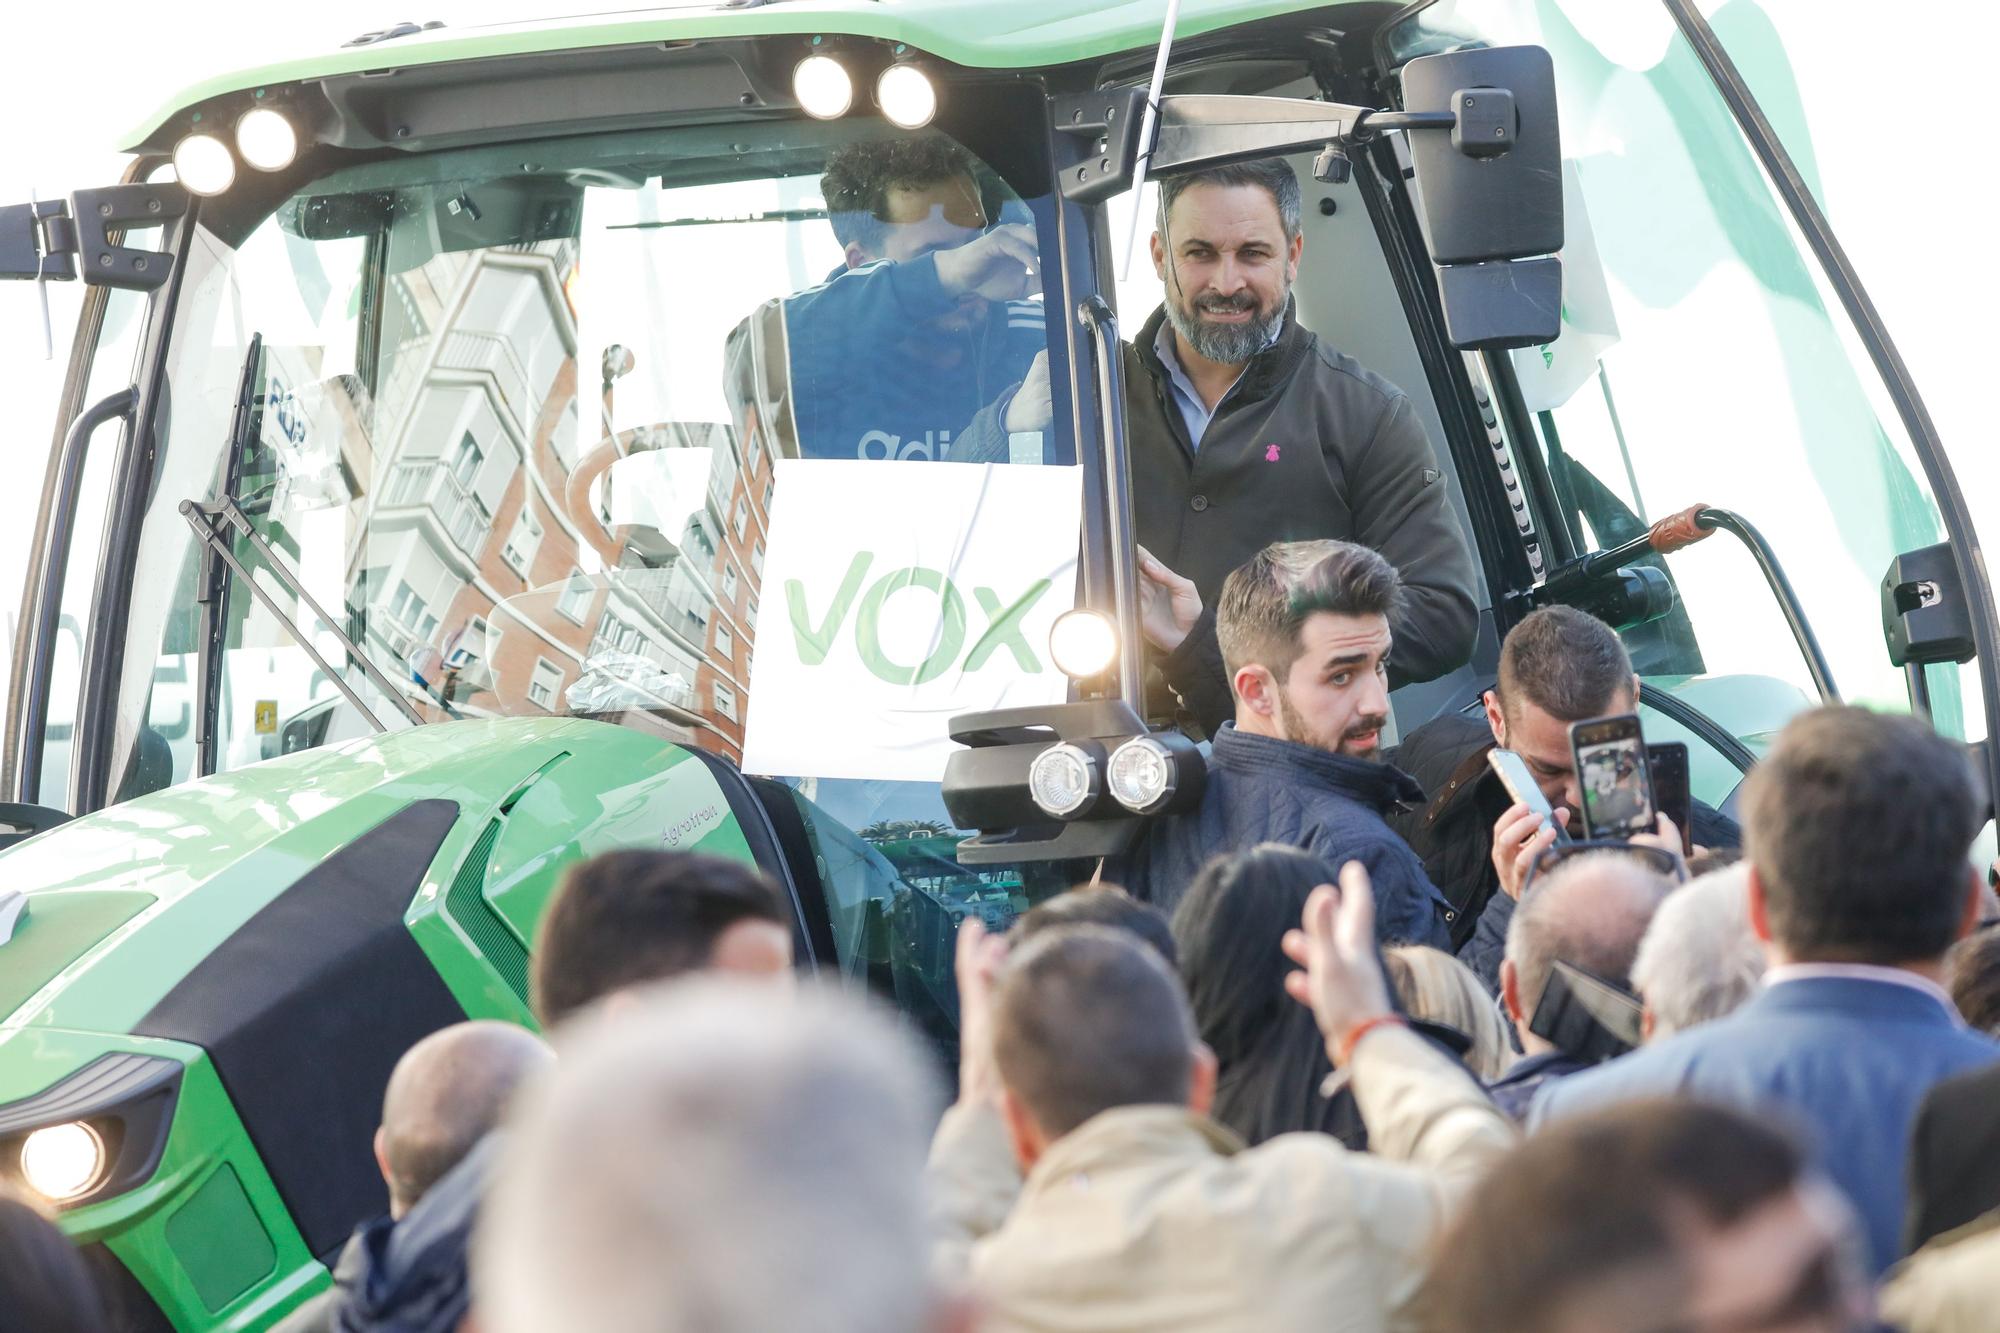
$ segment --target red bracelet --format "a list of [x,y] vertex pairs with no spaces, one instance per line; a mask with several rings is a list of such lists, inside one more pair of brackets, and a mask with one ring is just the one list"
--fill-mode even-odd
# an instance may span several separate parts
[[1335,1063],[1343,1067],[1347,1065],[1360,1041],[1372,1031],[1385,1026],[1407,1027],[1407,1020],[1399,1014],[1388,1013],[1365,1020],[1348,1031],[1336,1044]]

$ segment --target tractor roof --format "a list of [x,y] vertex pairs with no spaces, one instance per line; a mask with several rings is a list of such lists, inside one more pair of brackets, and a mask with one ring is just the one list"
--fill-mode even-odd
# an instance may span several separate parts
[[[127,150],[136,151],[191,109],[218,95],[323,78],[453,62],[720,37],[838,34],[900,43],[961,66],[994,69],[1044,67],[1142,49],[1155,43],[1166,11],[1162,0],[794,0],[700,3],[491,25],[437,27],[217,75],[189,85],[126,136]],[[1231,25],[1316,7],[1302,0],[1184,0],[1176,33],[1193,37]]]

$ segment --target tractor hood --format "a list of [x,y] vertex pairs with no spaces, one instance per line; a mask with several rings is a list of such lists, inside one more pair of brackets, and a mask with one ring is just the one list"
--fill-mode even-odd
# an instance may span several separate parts
[[0,854],[0,884],[25,892],[27,905],[0,949],[0,1041],[9,1028],[42,1027],[109,1034],[125,1034],[200,961],[301,876],[417,800],[455,803],[461,820],[482,818],[530,775],[589,737],[612,729],[599,722],[548,718],[468,722],[412,729],[301,753],[151,794],[68,823]]

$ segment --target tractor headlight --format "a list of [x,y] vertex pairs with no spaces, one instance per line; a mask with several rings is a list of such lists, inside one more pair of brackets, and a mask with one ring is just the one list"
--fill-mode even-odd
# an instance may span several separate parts
[[1051,655],[1058,668],[1073,679],[1087,679],[1101,674],[1116,660],[1118,649],[1118,634],[1111,621],[1099,612],[1081,608],[1063,612],[1051,626],[1049,645]]
[[237,122],[235,136],[238,153],[249,166],[261,171],[271,172],[283,170],[295,160],[299,146],[298,132],[290,120],[271,107],[255,107],[244,114]]
[[234,183],[236,172],[235,160],[225,142],[212,134],[196,133],[183,138],[174,149],[172,161],[180,184],[193,194],[206,197],[222,194]]
[[1050,746],[1032,761],[1028,776],[1029,792],[1037,807],[1054,818],[1068,820],[1083,814],[1094,804],[1102,791],[1101,750],[1097,755],[1076,744],[1064,742]]
[[1106,787],[1116,801],[1134,814],[1149,815],[1189,809],[1198,801],[1205,781],[1205,764],[1197,746],[1179,732],[1167,731],[1132,738],[1113,751],[1107,765]]
[[805,57],[794,69],[793,90],[801,108],[809,115],[821,119],[833,119],[845,114],[852,105],[854,89],[852,77],[844,66],[832,56],[818,54]]
[[20,1167],[23,1180],[35,1191],[54,1203],[66,1202],[88,1193],[101,1183],[108,1164],[105,1143],[97,1130],[87,1123],[73,1121],[37,1129],[24,1139],[20,1151]]
[[887,67],[876,83],[876,100],[885,118],[899,127],[912,130],[922,128],[932,120],[938,108],[937,90],[931,80],[921,69],[909,64],[897,64]]

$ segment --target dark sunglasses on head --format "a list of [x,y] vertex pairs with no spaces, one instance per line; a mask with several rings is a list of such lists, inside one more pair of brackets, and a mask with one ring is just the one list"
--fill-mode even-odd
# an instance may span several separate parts
[[1586,839],[1563,843],[1555,843],[1538,854],[1532,863],[1521,887],[1523,897],[1539,877],[1544,876],[1568,858],[1593,852],[1615,852],[1636,857],[1656,872],[1678,883],[1687,879],[1685,864],[1680,856],[1668,849],[1613,839]]

